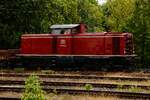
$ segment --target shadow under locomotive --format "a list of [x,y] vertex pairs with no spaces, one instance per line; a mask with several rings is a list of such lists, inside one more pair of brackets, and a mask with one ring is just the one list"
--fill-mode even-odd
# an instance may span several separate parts
[[80,56],[75,55],[68,56],[56,55],[54,56],[50,55],[52,56],[45,55],[47,56],[33,55],[23,55],[23,56],[19,54],[17,58],[12,60],[11,59],[10,66],[17,67],[24,67],[27,69],[38,69],[36,68],[44,69],[61,70],[93,70],[110,71],[127,71],[134,70],[136,69],[135,64],[135,59],[136,55],[132,55],[122,56],[118,55],[112,56],[107,55],[105,56],[90,56],[92,55]]

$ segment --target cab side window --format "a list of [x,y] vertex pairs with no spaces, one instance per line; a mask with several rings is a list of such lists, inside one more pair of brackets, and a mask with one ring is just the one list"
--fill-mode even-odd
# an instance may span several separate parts
[[61,33],[59,34],[71,34],[71,29],[61,29]]
[[65,34],[71,34],[71,29],[66,29],[64,33]]
[[71,33],[74,34],[75,34],[79,33],[79,29],[77,28],[73,28]]
[[78,29],[76,28],[72,28],[74,29],[52,29],[51,33],[54,34],[77,34],[78,33]]
[[54,34],[60,34],[61,33],[61,29],[52,29],[51,33]]

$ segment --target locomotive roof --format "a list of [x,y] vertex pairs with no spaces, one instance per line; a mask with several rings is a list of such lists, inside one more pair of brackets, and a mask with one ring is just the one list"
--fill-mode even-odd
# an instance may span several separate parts
[[66,28],[73,28],[79,26],[81,24],[65,24],[61,25],[53,25],[49,28],[53,29]]

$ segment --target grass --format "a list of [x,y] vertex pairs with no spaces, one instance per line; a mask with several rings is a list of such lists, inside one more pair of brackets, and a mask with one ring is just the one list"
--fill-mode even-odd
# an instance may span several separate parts
[[45,74],[56,74],[56,72],[52,70],[42,70],[41,72]]
[[123,88],[123,85],[117,85],[119,86],[115,89],[118,91],[124,91],[133,92],[137,92],[138,93],[139,92],[150,93],[150,90],[146,90],[136,86],[134,86],[127,88]]
[[25,69],[23,68],[14,68],[14,70],[16,73],[20,73],[24,72]]
[[85,84],[84,89],[89,91],[90,90],[94,89],[92,88],[94,87],[90,84]]
[[150,92],[147,90],[145,90],[141,88],[137,87],[132,87],[128,89],[126,89],[130,92]]

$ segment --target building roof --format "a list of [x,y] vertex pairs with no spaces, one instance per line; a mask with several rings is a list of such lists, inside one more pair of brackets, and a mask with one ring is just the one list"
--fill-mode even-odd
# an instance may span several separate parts
[[53,29],[66,28],[73,28],[79,26],[81,24],[65,24],[61,25],[53,25],[49,28]]

